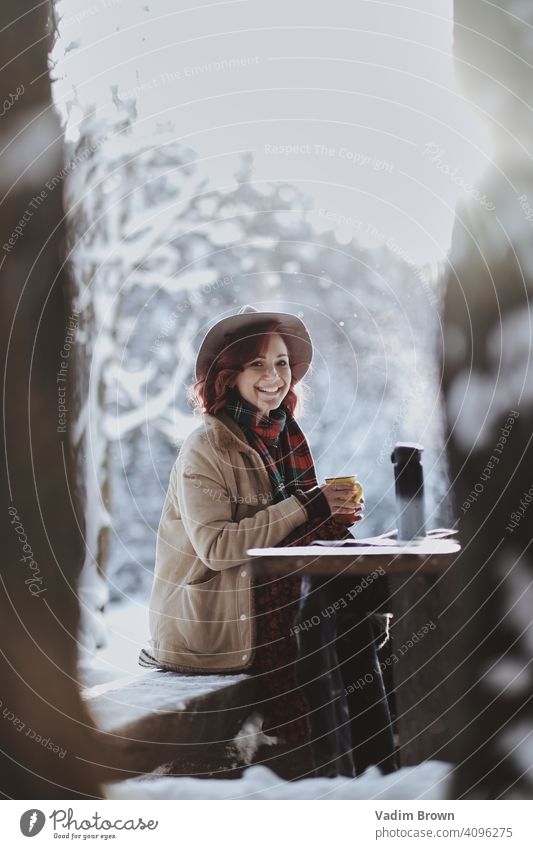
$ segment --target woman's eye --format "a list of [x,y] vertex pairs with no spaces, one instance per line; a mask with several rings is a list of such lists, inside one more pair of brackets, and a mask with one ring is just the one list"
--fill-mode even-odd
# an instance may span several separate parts
[[[264,365],[262,361],[255,361],[249,365],[251,365],[251,367],[263,367],[263,364]],[[278,361],[277,366],[280,366],[287,367],[289,364],[287,360],[283,360],[279,362]]]

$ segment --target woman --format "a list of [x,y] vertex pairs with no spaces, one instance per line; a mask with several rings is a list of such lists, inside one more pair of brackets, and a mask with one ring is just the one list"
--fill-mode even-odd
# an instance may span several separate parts
[[[292,414],[298,401],[295,389],[311,365],[312,347],[306,326],[293,314],[263,313],[249,307],[217,323],[207,334],[198,351],[193,397],[202,415],[202,425],[185,440],[173,469],[158,532],[155,575],[150,605],[151,655],[158,666],[184,672],[250,672],[262,677],[270,697],[262,729],[296,745],[308,741],[310,725],[313,738],[320,736],[321,723],[332,719],[313,709],[313,699],[324,700],[324,688],[318,693],[313,661],[308,657],[297,664],[296,625],[302,581],[293,575],[273,581],[255,579],[246,553],[249,548],[304,544],[314,540],[351,537],[347,527],[362,518],[362,506],[346,502],[354,488],[350,485],[318,485],[307,441]],[[354,648],[351,636],[339,658],[345,687],[369,671],[378,678],[365,695],[378,694],[370,706],[351,719],[351,739],[358,774],[370,763],[383,762],[388,772],[393,751],[390,718],[378,664],[372,627],[366,612],[350,622],[364,644]],[[303,609],[310,610],[313,604],[345,586],[331,582],[306,583]],[[339,675],[336,654],[324,656],[319,627],[315,631],[317,667],[321,660],[334,668],[325,670],[321,684],[331,689],[328,675]],[[300,686],[308,696],[307,705],[296,685],[295,669]]]

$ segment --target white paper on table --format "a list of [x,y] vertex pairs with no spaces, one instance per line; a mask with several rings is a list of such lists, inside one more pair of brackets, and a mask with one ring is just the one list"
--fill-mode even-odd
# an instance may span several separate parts
[[[356,538],[344,540],[317,540],[310,545],[319,545],[329,547],[362,546],[396,547],[400,544],[396,537],[397,529],[379,536],[364,538]],[[445,528],[439,528],[431,531],[427,532],[426,537],[410,541],[403,541],[403,544],[415,545],[423,543],[426,540],[444,539],[456,534],[458,530]]]

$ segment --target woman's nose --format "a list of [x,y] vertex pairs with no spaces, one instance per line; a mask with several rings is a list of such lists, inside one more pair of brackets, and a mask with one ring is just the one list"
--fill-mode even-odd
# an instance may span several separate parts
[[269,365],[265,366],[265,374],[267,375],[271,375],[275,377],[278,375],[277,369],[275,365],[267,366]]

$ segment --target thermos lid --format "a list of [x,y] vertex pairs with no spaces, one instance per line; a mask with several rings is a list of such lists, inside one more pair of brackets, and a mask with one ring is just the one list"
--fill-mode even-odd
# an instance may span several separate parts
[[424,449],[422,445],[417,443],[401,442],[397,442],[391,456],[391,460],[393,464],[404,463],[411,459],[415,459],[419,460]]

